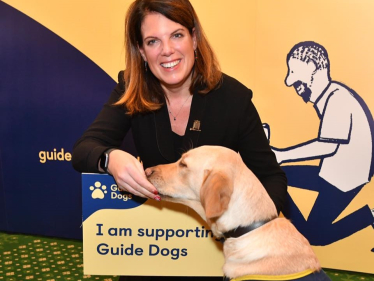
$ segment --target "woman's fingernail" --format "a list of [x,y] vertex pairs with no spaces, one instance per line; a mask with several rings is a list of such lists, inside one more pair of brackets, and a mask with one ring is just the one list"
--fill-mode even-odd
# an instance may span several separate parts
[[156,190],[155,190],[152,192],[156,195],[158,195],[158,191]]
[[156,196],[154,199],[158,201],[161,201],[161,197],[160,196]]

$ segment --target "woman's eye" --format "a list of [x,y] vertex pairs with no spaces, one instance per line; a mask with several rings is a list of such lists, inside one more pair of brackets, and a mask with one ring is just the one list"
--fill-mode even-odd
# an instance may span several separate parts
[[181,160],[179,163],[179,166],[183,168],[188,166],[183,162]]
[[157,40],[153,39],[148,41],[145,43],[149,46],[150,46],[156,43],[156,41]]
[[174,37],[177,38],[182,38],[183,36],[183,34],[179,33],[174,34]]

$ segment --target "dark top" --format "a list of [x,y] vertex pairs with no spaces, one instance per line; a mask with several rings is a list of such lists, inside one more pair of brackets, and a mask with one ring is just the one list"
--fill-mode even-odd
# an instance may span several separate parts
[[[219,87],[206,94],[200,94],[195,91],[193,95],[189,119],[182,144],[183,149],[193,148],[204,145],[220,145],[239,152],[244,162],[260,180],[274,202],[278,211],[282,209],[286,197],[287,187],[286,177],[276,160],[275,156],[270,147],[264,132],[260,118],[252,102],[252,91],[230,76],[223,74],[222,81]],[[101,154],[109,148],[118,148],[131,127],[136,149],[143,163],[144,168],[167,163],[175,162],[175,152],[173,136],[168,112],[165,103],[159,110],[145,114],[127,115],[124,107],[116,106],[112,104],[119,100],[124,91],[123,72],[119,73],[119,82],[111,94],[108,100],[95,120],[76,143],[73,150],[72,163],[76,171],[99,173],[97,165]],[[195,120],[200,121],[199,130],[191,130]]]
[[173,140],[174,150],[175,158],[177,161],[186,150],[183,149],[183,140],[184,136],[179,135],[173,132]]

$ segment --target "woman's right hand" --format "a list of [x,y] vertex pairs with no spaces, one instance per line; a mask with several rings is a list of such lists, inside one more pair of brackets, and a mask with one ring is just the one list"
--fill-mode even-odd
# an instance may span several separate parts
[[124,151],[115,149],[117,150],[112,150],[109,154],[108,171],[114,178],[120,190],[128,192],[140,197],[154,199],[160,201],[161,199],[155,187],[148,181],[144,171],[143,165],[132,155]]

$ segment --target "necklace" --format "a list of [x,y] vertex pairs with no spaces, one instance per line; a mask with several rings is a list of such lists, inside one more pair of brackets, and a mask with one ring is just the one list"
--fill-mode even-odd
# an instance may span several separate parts
[[180,108],[177,114],[175,115],[169,110],[168,109],[169,115],[170,113],[173,117],[174,121],[176,121],[176,119],[179,114],[186,103],[192,95],[189,95],[188,97],[184,102]]

